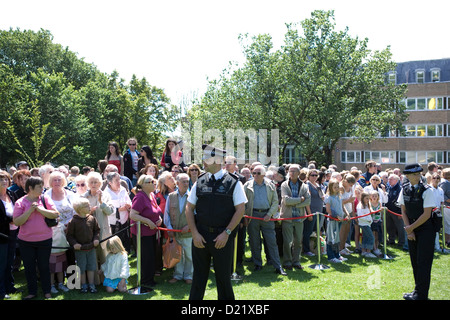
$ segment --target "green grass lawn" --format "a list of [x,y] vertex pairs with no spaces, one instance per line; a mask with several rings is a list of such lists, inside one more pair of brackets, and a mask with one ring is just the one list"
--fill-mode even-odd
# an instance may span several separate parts
[[[333,264],[328,262],[325,255],[321,257],[321,263],[331,267],[326,270],[316,270],[308,267],[318,262],[317,257],[303,257],[301,262],[305,269],[299,270],[287,271],[288,276],[275,275],[274,268],[270,265],[265,265],[261,271],[253,272],[253,263],[245,262],[243,268],[238,268],[238,274],[243,275],[243,280],[233,282],[236,300],[402,300],[403,293],[412,291],[414,287],[413,276],[408,253],[395,247],[388,247],[388,255],[393,256],[393,260],[361,258],[357,253],[347,257],[349,261],[339,264]],[[162,275],[156,278],[157,284],[152,292],[144,295],[138,295],[115,293],[107,293],[102,286],[97,286],[98,294],[82,294],[77,290],[53,295],[53,300],[187,300],[189,296],[190,285],[180,281],[174,284],[167,283],[172,277],[172,270],[164,270]],[[431,288],[429,297],[433,300],[448,300],[450,296],[450,279],[449,275],[450,255],[436,252],[433,264]],[[15,273],[16,285],[22,292],[11,295],[11,300],[19,300],[28,293],[22,267],[19,272]],[[211,270],[210,277],[205,294],[205,300],[217,300],[217,295],[213,270]],[[128,288],[136,287],[136,258],[130,258],[131,273]],[[250,252],[247,247],[246,257],[250,258]],[[39,299],[44,297],[39,290]]]

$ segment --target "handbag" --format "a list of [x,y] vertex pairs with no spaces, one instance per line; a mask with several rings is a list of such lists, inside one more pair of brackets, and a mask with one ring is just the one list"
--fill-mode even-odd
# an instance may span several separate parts
[[[48,227],[53,227],[57,225],[58,223],[57,219],[55,218],[53,219],[45,217],[45,221]],[[44,196],[42,196],[40,197],[42,202],[45,209],[47,209],[46,204],[44,198]]]
[[180,244],[175,240],[173,238],[169,238],[163,246],[163,266],[168,269],[173,268],[176,264],[180,262],[181,258],[181,254],[182,248]]

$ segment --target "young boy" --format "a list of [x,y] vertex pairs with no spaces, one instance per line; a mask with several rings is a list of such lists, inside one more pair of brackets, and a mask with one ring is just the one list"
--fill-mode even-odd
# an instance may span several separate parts
[[[90,207],[89,200],[85,198],[79,198],[73,205],[73,207],[76,212],[71,221],[69,222],[67,230],[67,240],[71,246],[73,246],[78,267],[80,268],[81,280],[81,293],[86,293],[89,288],[89,292],[93,293],[97,292],[94,282],[94,273],[97,269],[97,260],[95,247],[99,246],[99,239],[100,229],[96,219],[94,216],[90,215]],[[86,272],[89,285],[86,284]]]

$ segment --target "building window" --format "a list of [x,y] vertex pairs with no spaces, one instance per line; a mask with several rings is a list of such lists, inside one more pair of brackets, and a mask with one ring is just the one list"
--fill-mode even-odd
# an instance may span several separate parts
[[[444,108],[444,97],[426,97],[422,98],[407,98],[405,103],[406,109],[406,111],[411,111],[420,110],[418,111],[427,110],[443,110]],[[447,99],[450,101],[450,98]]]
[[440,69],[438,68],[434,68],[430,70],[431,74],[431,81],[434,82],[439,82],[440,80]]
[[344,163],[361,163],[361,152],[359,151],[341,151],[341,162]]
[[384,164],[389,163],[396,163],[395,156],[396,158],[396,152],[394,151],[365,151],[364,154],[366,160],[372,160],[378,163]]
[[398,163],[414,163],[416,162],[422,164],[426,164],[430,162],[443,163],[444,159],[444,151],[399,151],[399,156]]
[[444,135],[444,124],[440,124],[416,125],[413,124],[409,125],[404,125],[406,134],[402,137],[443,137]]
[[388,75],[388,83],[390,84],[394,84],[394,86],[397,82],[396,81],[396,74],[397,76],[396,72],[390,72]]
[[419,83],[424,83],[425,81],[425,71],[421,69],[420,70],[416,70],[416,82]]

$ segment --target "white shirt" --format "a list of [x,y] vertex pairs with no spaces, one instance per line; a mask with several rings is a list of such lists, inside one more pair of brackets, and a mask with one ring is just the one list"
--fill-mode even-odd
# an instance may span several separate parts
[[[243,203],[247,203],[248,201],[246,196],[244,190],[242,183],[238,181],[234,190],[233,195],[233,202],[234,206],[236,206]],[[196,193],[197,182],[195,182],[190,191],[190,194],[187,200],[190,204],[196,205],[198,199]],[[215,179],[217,180],[221,179],[226,172],[227,171],[223,169],[218,171],[218,172],[214,174]],[[206,173],[210,178],[211,174],[211,173]]]
[[[111,203],[116,209],[122,207],[126,204],[128,204],[131,206],[132,202],[130,198],[126,189],[122,186],[120,186],[120,190],[117,193],[107,186],[104,191],[106,193],[110,196],[111,200],[110,201]],[[127,210],[119,211],[120,219],[120,224],[125,224],[128,220],[129,215]],[[115,225],[117,220],[115,212],[107,217],[110,225]]]
[[[429,187],[423,194],[422,197],[424,201],[423,204],[423,208],[430,208],[428,207],[434,208],[435,206],[435,198],[433,192]],[[403,189],[402,189],[397,200],[399,205],[404,205],[403,193]]]

